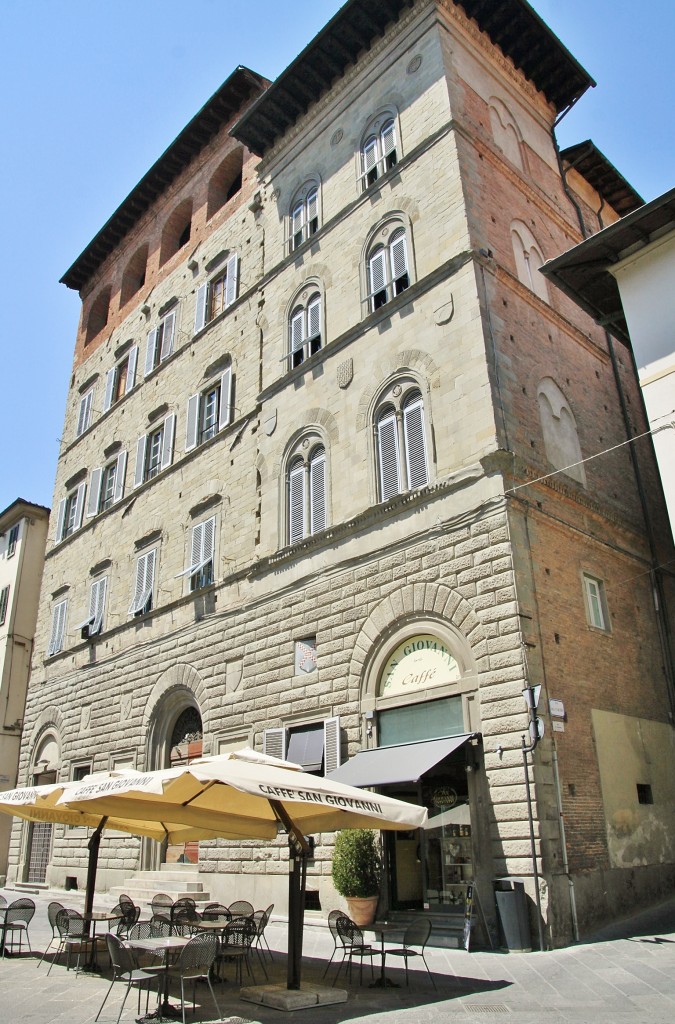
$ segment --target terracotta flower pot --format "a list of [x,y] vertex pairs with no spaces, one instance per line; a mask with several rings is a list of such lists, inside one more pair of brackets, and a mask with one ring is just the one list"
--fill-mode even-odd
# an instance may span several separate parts
[[358,927],[365,927],[369,925],[374,921],[379,896],[372,897],[363,898],[347,897],[347,903],[349,916]]

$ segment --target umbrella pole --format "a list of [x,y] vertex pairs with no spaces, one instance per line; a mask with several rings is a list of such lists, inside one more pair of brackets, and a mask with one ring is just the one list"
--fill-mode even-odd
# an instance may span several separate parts
[[287,833],[289,842],[289,878],[288,925],[287,990],[299,990],[301,986],[301,967],[304,921],[306,874],[310,846],[306,838],[293,822],[283,805],[277,801],[270,799],[270,804]]
[[108,819],[107,816],[102,818],[99,824],[91,836],[88,842],[88,850],[89,850],[86,885],[84,910],[85,918],[84,933],[87,938],[89,936],[90,918],[86,915],[91,915],[93,909],[93,905],[98,858],[102,831]]

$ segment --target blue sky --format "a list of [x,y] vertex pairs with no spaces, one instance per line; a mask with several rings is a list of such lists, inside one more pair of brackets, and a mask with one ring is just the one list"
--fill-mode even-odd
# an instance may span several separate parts
[[[57,282],[133,186],[238,63],[269,77],[275,78],[340,7],[340,0],[190,0],[30,0],[0,0],[0,37],[4,42],[0,73],[2,156],[0,167],[4,236],[0,282],[2,367],[0,511],[18,496],[50,506],[79,309],[79,297]],[[675,19],[673,0],[648,0],[638,7],[633,0],[534,0],[533,6],[598,83],[563,120],[557,133],[563,147],[590,137],[647,201],[673,187],[675,82],[671,56]]]

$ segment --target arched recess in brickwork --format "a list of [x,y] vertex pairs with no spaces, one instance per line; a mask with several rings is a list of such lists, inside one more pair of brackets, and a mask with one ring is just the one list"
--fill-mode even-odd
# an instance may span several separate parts
[[31,731],[28,747],[31,769],[34,769],[41,749],[50,736],[53,736],[58,746],[59,752],[59,768],[61,761],[61,739],[64,734],[64,720],[61,711],[53,706],[45,709],[41,712]]
[[575,417],[562,391],[552,378],[548,377],[540,381],[537,391],[537,397],[547,459],[553,467],[586,486],[586,476]]
[[489,113],[494,141],[499,148],[512,163],[522,171],[526,171],[522,138],[522,134],[515,117],[499,97],[492,96],[489,101]]
[[477,729],[479,725],[478,701],[473,699],[478,686],[478,679],[488,668],[487,641],[480,621],[469,602],[450,588],[441,584],[405,584],[382,600],[367,618],[356,640],[350,666],[349,678],[350,694],[358,698],[362,714],[376,710],[381,703],[379,691],[380,681],[388,660],[400,645],[413,636],[430,635],[438,638],[456,662],[455,679],[451,684],[413,691],[399,703],[412,703],[461,693],[464,701],[464,720],[466,729]]
[[358,405],[356,423],[357,430],[365,429],[372,421],[373,412],[377,399],[383,388],[399,374],[413,373],[416,377],[423,395],[440,386],[440,371],[438,365],[428,353],[418,349],[406,349],[381,360],[372,373],[372,384],[362,392]]

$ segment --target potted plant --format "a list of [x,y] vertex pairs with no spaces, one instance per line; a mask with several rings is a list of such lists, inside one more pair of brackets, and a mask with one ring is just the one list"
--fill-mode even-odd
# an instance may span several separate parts
[[366,926],[374,920],[379,894],[381,871],[381,858],[376,833],[368,829],[347,829],[338,833],[335,844],[332,866],[332,878],[336,891],[346,899],[350,918],[360,927]]

